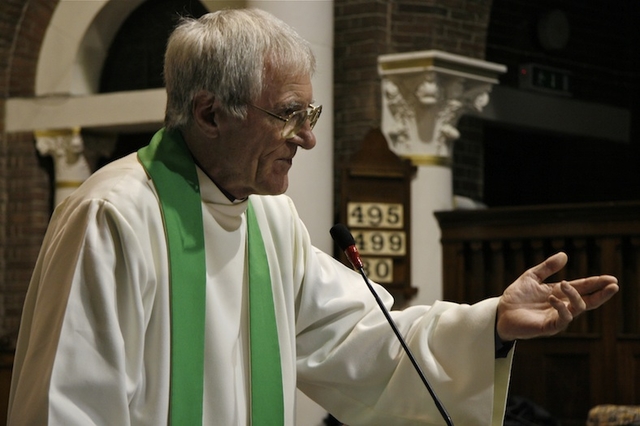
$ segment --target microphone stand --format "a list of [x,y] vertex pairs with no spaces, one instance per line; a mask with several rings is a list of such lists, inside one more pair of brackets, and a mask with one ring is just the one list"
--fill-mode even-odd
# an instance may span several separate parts
[[357,249],[354,238],[345,226],[341,224],[337,224],[332,227],[330,233],[343,251],[354,268],[359,271],[369,289],[400,343],[419,376],[429,393],[441,416],[444,420],[447,426],[454,426],[451,418],[449,414],[431,386],[429,382],[398,329],[389,312],[373,287],[364,270],[364,266]]
[[453,426],[453,423],[449,414],[435,393],[422,370],[404,339],[398,329],[390,314],[379,297],[368,278],[362,266],[356,269],[358,269],[366,284],[373,295],[378,305],[382,311],[392,329],[402,346],[405,352],[428,391],[445,423],[449,426]]

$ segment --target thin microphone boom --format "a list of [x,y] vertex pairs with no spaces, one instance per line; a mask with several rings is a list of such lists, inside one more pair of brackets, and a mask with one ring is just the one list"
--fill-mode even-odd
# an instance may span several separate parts
[[405,352],[418,374],[424,384],[442,417],[448,426],[454,426],[449,414],[435,393],[404,339],[398,329],[389,312],[379,297],[368,278],[364,270],[364,266],[359,254],[353,237],[344,224],[336,224],[331,228],[330,233],[332,237],[343,251],[355,269],[359,271],[369,289],[373,295],[377,303],[399,341]]

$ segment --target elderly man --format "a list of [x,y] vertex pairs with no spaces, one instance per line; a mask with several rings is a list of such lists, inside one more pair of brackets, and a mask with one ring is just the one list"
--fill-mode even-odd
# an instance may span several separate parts
[[[311,77],[316,63],[308,44],[284,23],[259,10],[229,10],[183,21],[170,37],[164,62],[168,101],[165,124],[148,146],[99,170],[55,211],[28,291],[17,349],[9,412],[9,424],[112,425],[294,425],[296,386],[346,424],[355,425],[412,425],[441,424],[443,420],[358,274],[313,247],[290,199],[283,195],[288,185],[287,175],[298,148],[311,149],[316,144],[312,130],[322,111],[312,95]],[[563,267],[567,256],[559,253],[525,273],[500,296],[471,306],[440,302],[391,314],[456,425],[501,425],[512,355],[497,354],[515,339],[553,334],[565,328],[575,316],[608,300],[618,289],[615,277],[599,276],[543,286],[543,280]],[[381,299],[390,307],[392,298],[378,286]]]

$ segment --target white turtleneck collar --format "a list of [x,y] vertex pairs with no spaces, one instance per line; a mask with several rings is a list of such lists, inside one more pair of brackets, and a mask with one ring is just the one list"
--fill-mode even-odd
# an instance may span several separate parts
[[196,165],[201,197],[206,206],[212,213],[221,226],[230,231],[237,229],[242,224],[243,214],[247,210],[248,199],[231,201],[227,197],[215,183]]

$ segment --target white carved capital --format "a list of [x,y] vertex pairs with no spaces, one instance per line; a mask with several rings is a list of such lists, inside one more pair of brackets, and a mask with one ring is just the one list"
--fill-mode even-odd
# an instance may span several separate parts
[[506,71],[506,66],[438,51],[432,50],[408,53],[383,55],[378,58],[378,70],[382,80],[382,130],[392,151],[401,157],[410,159],[416,165],[436,164],[441,165],[450,165],[453,142],[461,136],[456,126],[460,117],[469,110],[480,111],[489,103],[489,93],[493,85],[498,83],[498,75]]
[[48,155],[52,157],[54,164],[55,194],[54,199],[56,205],[83,183],[91,174],[94,166],[88,158],[97,158],[96,153],[107,155],[112,152],[115,144],[115,139],[107,138],[100,144],[96,144],[92,137],[86,144],[78,127],[66,129],[42,130],[35,130],[36,148],[41,155]]

